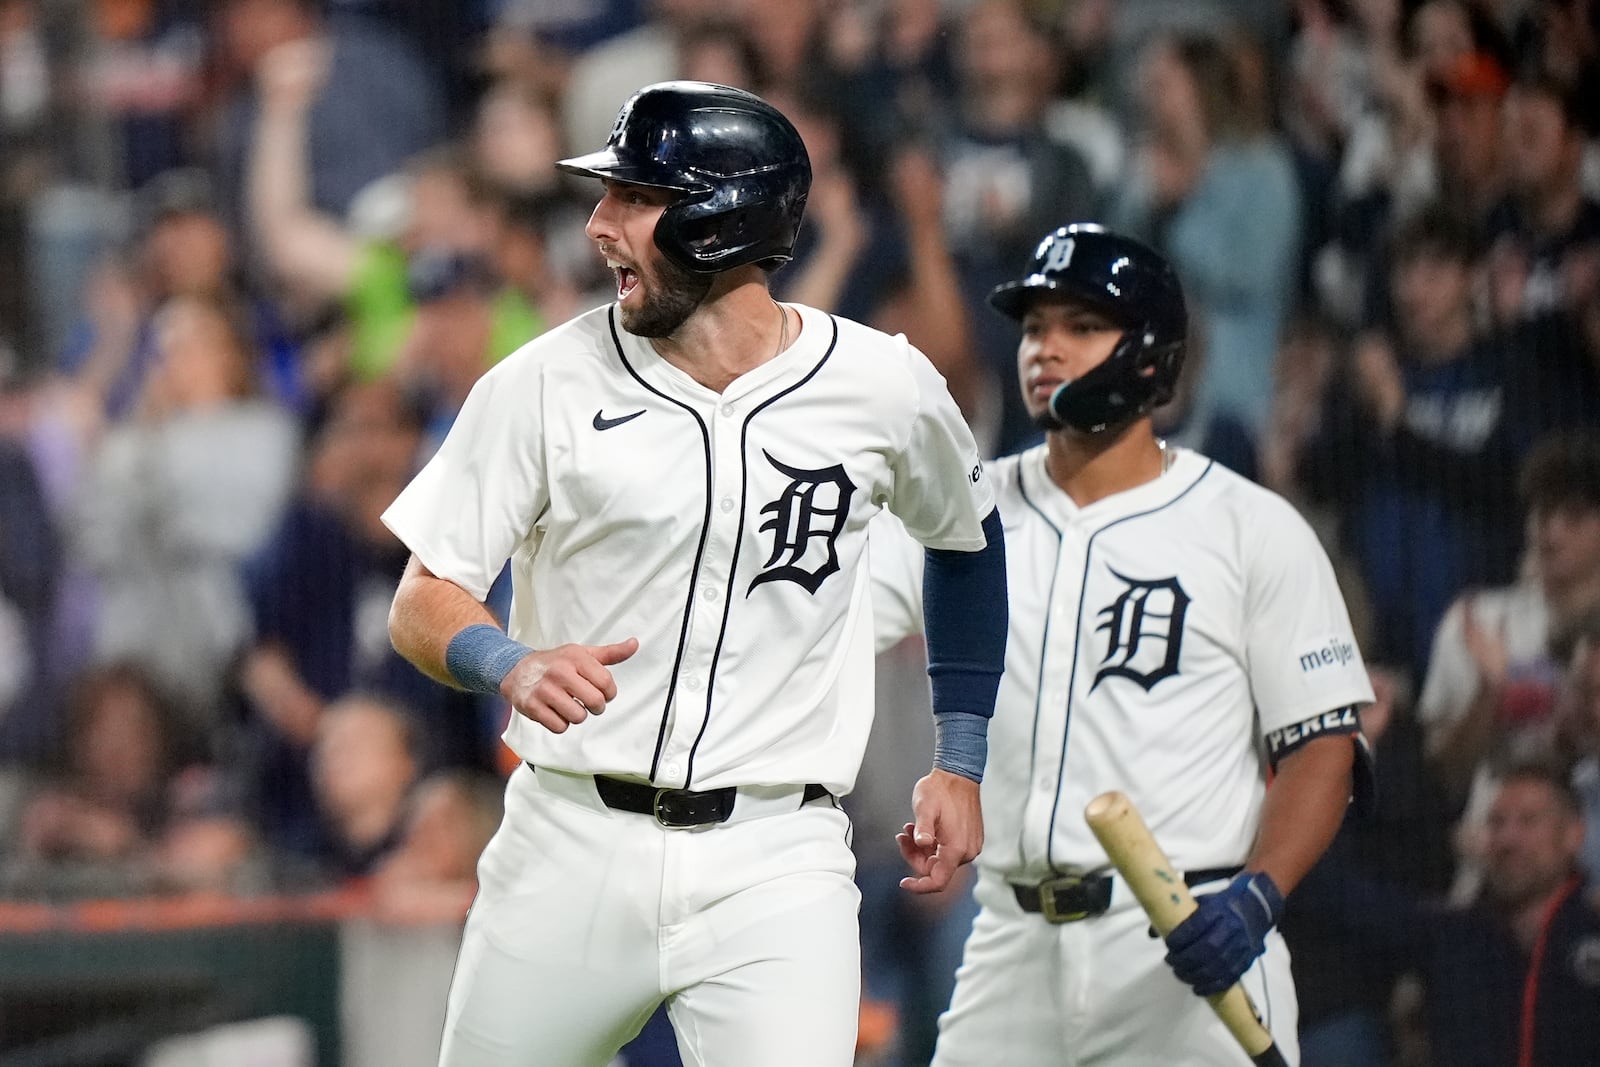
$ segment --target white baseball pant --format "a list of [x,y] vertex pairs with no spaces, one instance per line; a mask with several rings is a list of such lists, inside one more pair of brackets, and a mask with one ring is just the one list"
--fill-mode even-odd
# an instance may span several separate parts
[[729,822],[707,828],[667,829],[648,816],[604,807],[590,778],[522,767],[508,782],[505,819],[479,861],[479,892],[470,911],[449,995],[440,1067],[604,1067],[665,999],[686,1067],[849,1067],[853,1059],[860,1002],[859,899],[846,817],[829,797],[800,806],[799,790],[741,792]]
[[[940,1019],[940,1033],[933,1067],[1169,1067],[1249,1067],[1251,1060],[1204,1001],[1175,977],[1164,960],[1166,943],[1149,935],[1149,919],[1123,881],[1117,878],[1110,907],[1105,915],[1055,926],[1020,908],[1009,885],[992,872],[981,870],[975,893],[981,908],[966,946],[950,1008]],[[1289,1064],[1298,1064],[1297,1009],[1288,950],[1279,932],[1269,933],[1266,951],[1241,980]],[[1194,887],[1197,894],[1221,889],[1225,881]]]

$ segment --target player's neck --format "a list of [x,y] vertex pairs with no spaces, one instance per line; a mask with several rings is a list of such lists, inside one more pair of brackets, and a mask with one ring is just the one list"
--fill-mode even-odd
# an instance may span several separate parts
[[1081,508],[1110,496],[1136,487],[1161,476],[1166,460],[1166,450],[1153,434],[1148,417],[1136,421],[1117,434],[1104,436],[1078,434],[1068,431],[1053,431],[1047,434],[1047,470],[1052,480]]
[[738,271],[720,277],[703,302],[673,334],[650,341],[662,357],[714,392],[722,393],[734,380],[776,357],[798,337],[802,325],[799,313],[775,303],[762,279]]

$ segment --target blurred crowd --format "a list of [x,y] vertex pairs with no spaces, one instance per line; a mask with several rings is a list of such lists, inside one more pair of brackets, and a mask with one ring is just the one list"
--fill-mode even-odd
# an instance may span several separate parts
[[[1349,826],[1291,911],[1308,1065],[1594,1063],[1600,984],[1600,357],[1600,16],[1586,0],[27,0],[0,2],[0,896],[35,900],[192,891],[271,894],[364,880],[400,915],[457,916],[471,895],[474,858],[499,819],[503,706],[431,684],[389,649],[385,614],[405,556],[378,516],[440,440],[477,376],[529,339],[614,296],[612,279],[582,233],[596,193],[557,174],[554,160],[598,145],[633,88],[677,76],[753,88],[795,119],[816,172],[796,260],[774,277],[775,294],[907,335],[941,370],[988,452],[1002,455],[1038,440],[1015,388],[1015,329],[983,306],[988,288],[1017,274],[1040,233],[1069,221],[1100,220],[1147,240],[1176,263],[1194,316],[1186,377],[1159,430],[1284,494],[1308,515],[1335,559],[1381,699],[1365,721],[1379,754],[1382,800],[1376,820]],[[924,1063],[971,906],[898,895],[894,832],[929,735],[919,649],[885,656],[877,737],[856,798],[868,972],[862,1062]],[[1521,1060],[1523,1043],[1550,1032],[1554,1050]]]

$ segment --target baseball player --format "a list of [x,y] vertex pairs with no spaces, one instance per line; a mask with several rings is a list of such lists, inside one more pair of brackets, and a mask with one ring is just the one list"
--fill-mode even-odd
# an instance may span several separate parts
[[[990,466],[1007,541],[1011,628],[982,794],[987,833],[976,892],[980,907],[937,1044],[936,1067],[1125,1064],[1244,1065],[1250,1061],[1197,995],[1221,992],[1241,977],[1281,1047],[1294,1059],[1296,1010],[1287,954],[1276,927],[1287,894],[1331,841],[1358,778],[1358,707],[1373,697],[1328,560],[1312,532],[1288,503],[1194,452],[1167,447],[1154,434],[1148,412],[1171,397],[1185,354],[1186,312],[1175,274],[1157,252],[1097,226],[1076,224],[1044,236],[1023,279],[995,288],[989,302],[1023,326],[1017,365],[1025,403],[1045,433],[1045,443]],[[1127,791],[1202,902],[1163,946],[1084,821],[1086,803],[1110,788]],[[915,629],[920,565],[891,521],[874,526],[872,550],[882,644]]]
[[[450,995],[440,1063],[453,1067],[605,1064],[665,1000],[687,1065],[848,1065],[853,1057],[859,993],[858,902],[846,819],[834,799],[852,788],[871,724],[873,623],[866,553],[868,520],[887,505],[926,548],[928,645],[937,723],[934,768],[915,788],[910,890],[937,891],[982,845],[978,785],[1006,638],[1003,545],[990,487],[963,419],[931,364],[904,340],[769,296],[767,274],[790,257],[811,177],[805,149],[790,121],[757,96],[700,82],[649,85],[624,105],[605,148],[559,165],[604,183],[587,231],[617,276],[617,300],[533,341],[481,378],[440,450],[384,516],[413,554],[390,615],[395,647],[440,681],[504,696],[515,709],[504,739],[527,764],[510,777],[503,826],[486,849]],[[514,581],[508,635],[481,601],[508,558]]]

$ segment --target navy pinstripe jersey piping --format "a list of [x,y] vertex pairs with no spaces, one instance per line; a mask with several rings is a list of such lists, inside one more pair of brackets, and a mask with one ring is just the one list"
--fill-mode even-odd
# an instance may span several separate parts
[[1079,587],[1078,606],[1074,624],[1074,647],[1067,689],[1067,702],[1061,747],[1056,776],[1056,794],[1046,835],[1046,862],[1053,872],[1057,871],[1053,858],[1054,830],[1059,812],[1061,793],[1060,785],[1063,773],[1075,693],[1076,670],[1082,642],[1082,612],[1089,569],[1096,539],[1103,533],[1121,524],[1156,513],[1176,504],[1201,483],[1214,467],[1216,461],[1208,461],[1206,467],[1197,475],[1192,483],[1170,499],[1154,507],[1116,519],[1097,529],[1090,535],[1085,546],[1083,569]]
[[726,634],[736,582],[745,519],[748,472],[746,445],[750,424],[758,413],[805,385],[817,375],[833,353],[838,339],[838,322],[831,314],[832,335],[826,349],[814,367],[799,380],[754,407],[743,420],[740,436],[741,483],[739,517],[734,543],[734,553],[727,582],[721,624],[710,666],[710,675],[706,688],[705,708],[701,726],[691,747],[686,766],[685,789],[692,783],[695,755],[708,727],[715,690],[717,668]]
[[[1028,781],[1032,782],[1037,764],[1044,683],[1044,671],[1049,640],[1051,614],[1047,609],[1040,639],[1039,663],[1034,702],[1034,725],[1030,739]],[[1064,533],[1034,501],[1027,491],[1024,475],[1026,464],[1019,462],[1017,466],[1017,487],[1024,502],[1056,535],[1056,559],[1060,554]],[[1026,829],[1027,801],[1024,800],[1023,818],[1019,820],[1018,835],[1019,865],[1026,867]],[[1053,602],[1058,568],[1052,567],[1046,604]]]
[[663,704],[657,738],[647,780],[654,783],[662,754],[671,709],[685,650],[685,645],[693,604],[693,594],[696,587],[709,533],[713,490],[711,478],[712,463],[709,433],[703,419],[690,405],[667,395],[647,382],[629,363],[617,332],[615,306],[608,311],[608,324],[615,349],[625,369],[642,386],[651,393],[683,409],[693,417],[701,433],[705,459],[705,508],[702,518],[700,535],[683,612],[683,618],[665,700]]

